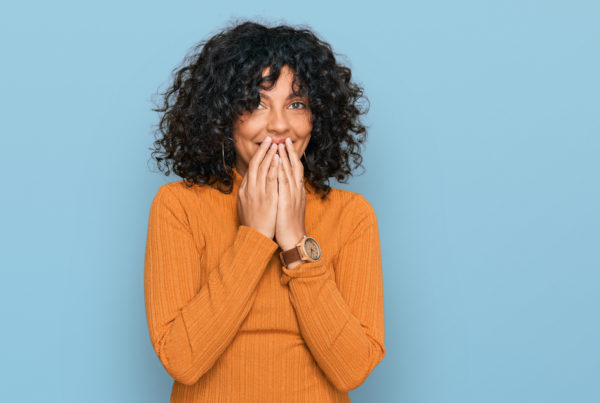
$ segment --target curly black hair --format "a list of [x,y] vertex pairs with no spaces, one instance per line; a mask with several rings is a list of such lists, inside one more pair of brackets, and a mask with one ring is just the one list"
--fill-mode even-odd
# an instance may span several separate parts
[[[259,88],[270,89],[278,79],[282,66],[287,65],[294,73],[293,93],[299,96],[308,96],[313,125],[310,140],[305,151],[306,158],[302,158],[305,179],[323,199],[330,193],[329,178],[334,177],[341,182],[345,182],[353,169],[350,165],[350,158],[358,167],[363,163],[359,145],[366,141],[367,131],[360,118],[369,110],[368,100],[363,94],[363,89],[351,80],[351,69],[337,62],[330,45],[319,38],[306,25],[295,28],[287,25],[270,27],[251,21],[244,21],[231,26],[194,46],[192,53],[185,56],[182,68],[172,70],[173,84],[162,94],[164,105],[151,110],[163,113],[157,128],[152,155],[161,172],[165,166],[168,177],[170,165],[174,173],[183,178],[187,186],[212,184],[223,193],[232,193],[234,176],[231,169],[237,157],[233,139],[233,125],[238,116],[247,111],[252,112],[260,103]],[[264,67],[270,67],[268,76],[262,77]],[[366,106],[358,102],[362,99],[368,101]]]

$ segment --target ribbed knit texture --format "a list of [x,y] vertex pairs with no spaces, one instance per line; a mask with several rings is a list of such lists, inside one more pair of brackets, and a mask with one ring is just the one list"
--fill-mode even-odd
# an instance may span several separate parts
[[301,264],[290,270],[282,266],[279,256],[281,250],[276,242],[250,227],[240,224],[237,214],[237,194],[242,178],[236,170],[234,189],[228,196],[209,186],[186,187],[181,180],[159,187],[150,209],[145,260],[145,303],[151,343],[166,370],[174,379],[170,402],[350,402],[347,391],[360,386],[385,355],[382,267],[377,219],[373,208],[363,196],[357,193],[334,188],[323,201],[306,181],[305,233],[315,238],[321,247],[321,261]]

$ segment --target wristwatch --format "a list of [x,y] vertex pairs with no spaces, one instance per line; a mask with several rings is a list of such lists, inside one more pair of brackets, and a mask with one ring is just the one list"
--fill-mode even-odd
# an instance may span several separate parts
[[301,260],[305,262],[313,262],[318,261],[321,257],[321,250],[319,245],[314,238],[304,235],[301,241],[292,249],[280,252],[279,255],[282,262],[283,266],[287,266],[292,263]]

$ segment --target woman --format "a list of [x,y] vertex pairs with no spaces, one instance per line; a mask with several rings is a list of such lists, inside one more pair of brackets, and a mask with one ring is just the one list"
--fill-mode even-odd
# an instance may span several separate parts
[[362,89],[351,81],[351,70],[338,64],[330,47],[309,30],[282,26],[269,28],[253,22],[245,22],[221,32],[200,45],[175,76],[173,85],[164,95],[164,106],[155,110],[163,113],[153,154],[159,165],[170,166],[183,180],[160,186],[151,206],[145,260],[145,301],[151,342],[166,371],[174,378],[171,402],[349,402],[348,391],[361,385],[385,354],[382,270],[377,220],[373,208],[361,194],[327,186],[330,176],[342,180],[350,173],[349,158],[362,161],[356,149],[366,136],[357,102],[362,96]]

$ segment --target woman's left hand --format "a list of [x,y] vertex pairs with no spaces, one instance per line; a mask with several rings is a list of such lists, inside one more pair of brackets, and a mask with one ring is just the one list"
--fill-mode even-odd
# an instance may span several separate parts
[[279,162],[278,167],[278,197],[277,214],[275,228],[275,238],[281,249],[284,251],[294,248],[302,239],[305,234],[305,193],[303,167],[302,163],[298,157],[291,140],[287,137],[285,143],[278,145]]

